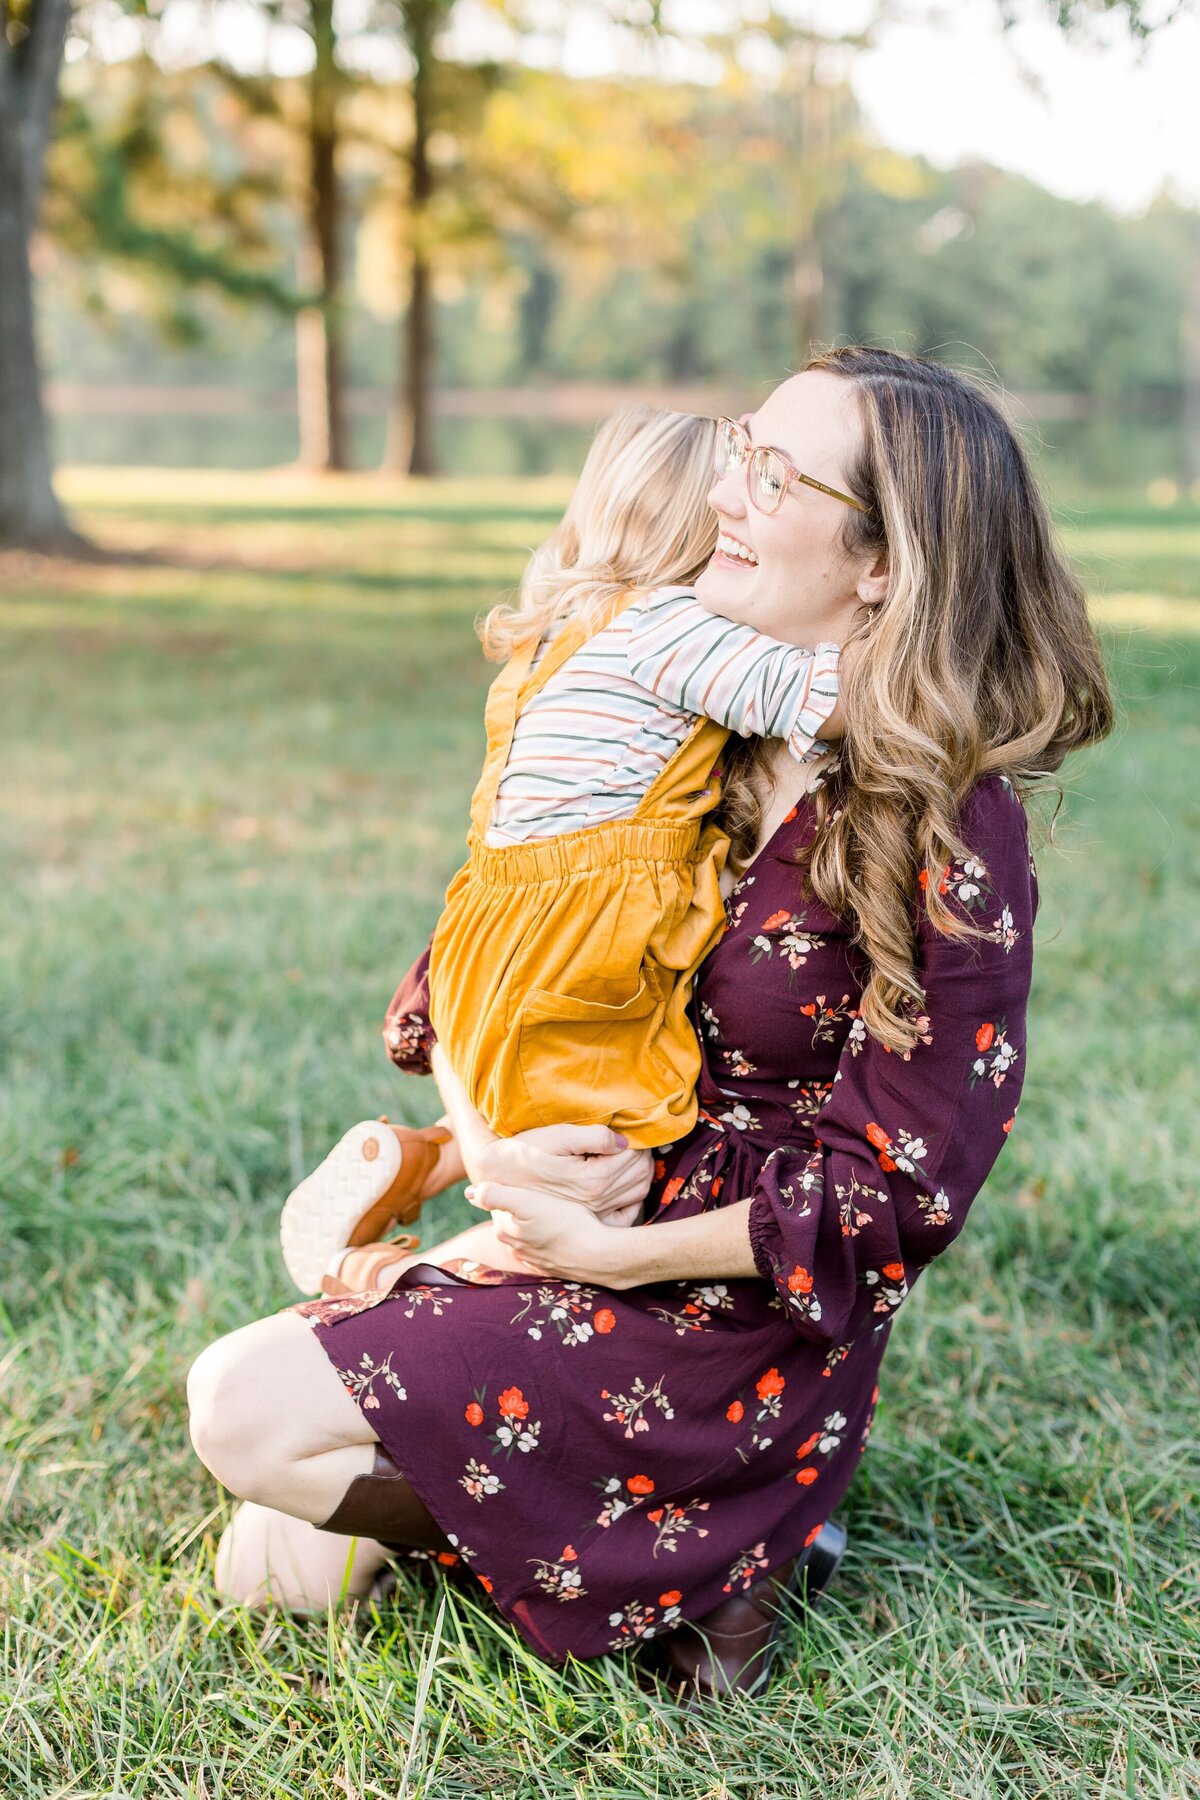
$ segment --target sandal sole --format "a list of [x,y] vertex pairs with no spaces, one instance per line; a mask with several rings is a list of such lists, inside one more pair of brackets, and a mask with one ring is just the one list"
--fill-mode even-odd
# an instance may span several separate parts
[[388,1124],[376,1120],[365,1120],[349,1129],[316,1169],[291,1192],[280,1214],[280,1235],[283,1257],[289,1275],[302,1293],[317,1294],[332,1254],[354,1242],[362,1222],[393,1185],[403,1163],[403,1148]]

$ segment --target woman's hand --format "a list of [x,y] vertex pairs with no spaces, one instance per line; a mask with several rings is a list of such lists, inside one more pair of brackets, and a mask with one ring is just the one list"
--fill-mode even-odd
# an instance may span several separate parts
[[527,1130],[507,1139],[496,1138],[482,1148],[470,1170],[473,1181],[531,1190],[585,1207],[609,1225],[629,1225],[637,1222],[653,1175],[653,1158],[649,1151],[632,1148],[623,1137],[602,1126],[557,1125]]
[[614,1289],[630,1284],[626,1251],[634,1234],[613,1230],[586,1206],[547,1192],[490,1181],[474,1182],[466,1191],[471,1204],[490,1213],[498,1240],[533,1273],[561,1279],[594,1282]]

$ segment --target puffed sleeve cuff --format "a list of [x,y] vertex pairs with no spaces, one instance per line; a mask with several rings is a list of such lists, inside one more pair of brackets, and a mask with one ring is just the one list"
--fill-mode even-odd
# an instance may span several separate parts
[[778,1239],[778,1233],[769,1201],[761,1191],[756,1191],[751,1199],[748,1223],[751,1250],[758,1272],[767,1280],[774,1283],[775,1273],[769,1247],[772,1241]]
[[821,642],[814,651],[806,699],[788,734],[787,741],[792,756],[800,763],[811,761],[827,753],[831,746],[819,737],[819,730],[836,708],[839,694],[839,669],[840,645]]
[[429,949],[428,945],[400,983],[387,1010],[383,1030],[384,1044],[389,1057],[403,1072],[419,1075],[432,1075],[431,1054],[436,1038],[429,1017]]

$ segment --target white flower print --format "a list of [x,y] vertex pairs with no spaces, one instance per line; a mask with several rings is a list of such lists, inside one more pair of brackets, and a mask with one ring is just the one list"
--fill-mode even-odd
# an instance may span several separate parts
[[630,1394],[615,1394],[606,1388],[601,1390],[601,1398],[612,1405],[613,1411],[604,1411],[602,1415],[605,1422],[618,1422],[624,1427],[623,1434],[627,1439],[632,1439],[636,1433],[648,1433],[651,1428],[651,1421],[646,1415],[647,1408],[654,1407],[668,1421],[674,1418],[674,1412],[662,1387],[665,1376],[660,1378],[651,1389],[647,1387],[642,1377],[638,1376],[634,1380]]
[[345,1370],[333,1365],[347,1390],[364,1411],[380,1409],[381,1402],[374,1390],[376,1380],[382,1381],[400,1401],[407,1400],[407,1392],[391,1368],[391,1352],[380,1365],[375,1363],[368,1352],[364,1351],[357,1369]]
[[898,1144],[892,1148],[892,1155],[897,1167],[909,1175],[918,1173],[917,1165],[928,1155],[929,1145],[920,1137],[910,1136],[906,1129],[901,1127],[898,1134]]
[[927,1224],[940,1227],[949,1224],[952,1216],[948,1197],[944,1190],[940,1190],[932,1197],[918,1192],[917,1199],[919,1208]]
[[846,1415],[839,1411],[835,1411],[825,1418],[822,1432],[816,1447],[821,1454],[829,1454],[840,1445],[847,1420]]
[[718,1115],[722,1123],[730,1126],[739,1131],[756,1131],[761,1129],[760,1122],[744,1103],[738,1102],[729,1110]]
[[[565,1282],[554,1286],[544,1283],[535,1293],[518,1290],[523,1304],[509,1322],[513,1324],[529,1320],[526,1325],[527,1336],[539,1341],[549,1326],[555,1328],[564,1347],[573,1347],[587,1342],[594,1334],[594,1325],[588,1316],[592,1311],[598,1290],[575,1282]],[[542,1310],[540,1316],[528,1318],[536,1303]]]
[[727,1579],[723,1586],[723,1591],[731,1593],[736,1585],[744,1590],[749,1588],[757,1578],[760,1572],[768,1567],[769,1560],[765,1553],[765,1542],[760,1541],[749,1550],[738,1557],[730,1567]]
[[1010,952],[1022,934],[1014,928],[1013,916],[1009,907],[1004,904],[999,918],[994,923],[991,935],[992,941],[1002,944],[1006,954]]
[[567,1545],[559,1558],[527,1558],[529,1562],[535,1565],[534,1574],[538,1583],[546,1593],[564,1602],[584,1596],[588,1591],[583,1585],[581,1573],[577,1565],[577,1554],[572,1545]]
[[1008,1042],[1006,1020],[1000,1017],[995,1022],[986,1021],[978,1027],[975,1041],[978,1054],[971,1067],[970,1085],[973,1089],[980,1081],[990,1081],[998,1090],[1019,1056],[1018,1048]]
[[485,1496],[491,1496],[505,1489],[506,1484],[483,1463],[472,1457],[467,1463],[466,1471],[459,1481],[470,1496],[481,1503]]

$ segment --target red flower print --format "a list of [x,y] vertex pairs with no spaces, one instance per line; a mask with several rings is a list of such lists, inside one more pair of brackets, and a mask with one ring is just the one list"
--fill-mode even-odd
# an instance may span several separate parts
[[602,1334],[610,1333],[614,1329],[616,1322],[616,1315],[609,1308],[602,1308],[593,1315],[593,1325],[596,1332]]
[[478,1579],[486,1592],[491,1593],[493,1588],[493,1583],[488,1577],[482,1574],[478,1574]]
[[626,1484],[630,1492],[640,1495],[648,1495],[654,1492],[655,1484],[653,1480],[644,1474],[638,1474],[628,1478]]
[[801,1460],[810,1453],[815,1446],[821,1434],[819,1430],[813,1432],[796,1451],[796,1457]]
[[886,1150],[890,1140],[882,1128],[876,1122],[871,1122],[866,1127],[866,1135],[870,1143],[878,1150]]
[[918,881],[919,885],[923,890],[927,890],[929,877],[928,870],[923,867],[918,876]]
[[459,1561],[458,1554],[454,1552],[445,1551],[437,1553],[437,1562],[442,1565],[447,1566],[452,1566]]
[[791,822],[797,815],[798,807],[794,806],[785,817],[783,821],[785,823]]
[[994,1024],[990,1023],[983,1023],[977,1031],[975,1040],[977,1049],[981,1052],[985,1052],[992,1044],[995,1034]]
[[759,1378],[756,1384],[756,1391],[760,1400],[765,1400],[772,1396],[780,1394],[783,1390],[785,1385],[785,1379],[780,1374],[777,1368],[772,1367]]
[[808,1003],[801,1006],[800,1010],[802,1014],[809,1017],[814,1017],[816,1010],[814,1003]]
[[468,1423],[474,1426],[478,1426],[483,1422],[484,1414],[480,1405],[476,1402],[471,1402],[465,1410],[465,1417]]
[[654,1167],[654,1178],[657,1180],[662,1180],[666,1173],[666,1161],[660,1158],[655,1160]]
[[1011,1130],[1015,1121],[1015,1115],[1004,1122],[1002,1128],[1005,1133],[1009,1133]]
[[660,1210],[666,1208],[678,1194],[684,1183],[684,1176],[674,1176],[665,1186],[660,1204]]
[[816,1539],[823,1527],[824,1520],[811,1528],[804,1541],[804,1547],[808,1546]]
[[776,929],[790,921],[791,915],[787,910],[778,910],[763,922],[762,931],[768,931]]
[[528,1414],[529,1408],[520,1388],[515,1386],[507,1389],[499,1396],[498,1404],[501,1415],[506,1418],[510,1417],[525,1418]]
[[723,1175],[717,1175],[713,1180],[711,1188],[711,1194],[714,1199],[719,1195],[723,1187],[724,1181]]
[[813,1278],[804,1267],[797,1265],[788,1278],[788,1287],[791,1292],[810,1293],[813,1286]]
[[572,1561],[577,1560],[577,1553],[573,1546],[569,1544],[562,1551],[560,1560],[565,1561]]
[[795,1480],[802,1485],[810,1485],[818,1479],[818,1471],[816,1467],[808,1466],[796,1471]]
[[744,1415],[744,1404],[739,1400],[734,1400],[727,1409],[726,1416],[728,1421],[736,1424],[740,1422]]
[[659,1597],[659,1604],[665,1607],[669,1607],[678,1604],[682,1597],[682,1591],[673,1589],[662,1593]]
[[664,1509],[661,1506],[647,1513],[647,1517],[650,1522],[659,1523],[664,1515]]
[[883,1266],[882,1273],[890,1280],[894,1281],[903,1280],[905,1276],[905,1268],[903,1262],[892,1262]]
[[872,1392],[870,1404],[874,1405],[878,1400],[880,1392],[878,1384],[876,1384]]

